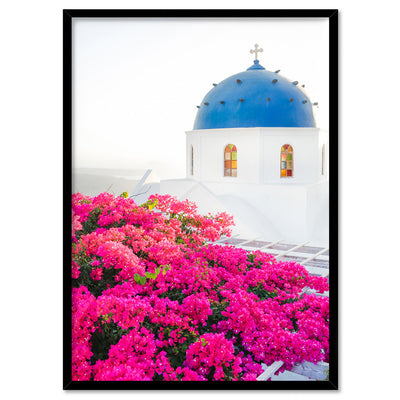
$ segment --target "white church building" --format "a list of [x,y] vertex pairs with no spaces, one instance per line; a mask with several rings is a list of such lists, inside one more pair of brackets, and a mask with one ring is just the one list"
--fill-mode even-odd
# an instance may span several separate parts
[[186,178],[163,180],[158,183],[144,182],[135,189],[136,193],[147,191],[138,202],[144,201],[152,193],[169,194],[196,202],[201,212],[225,211],[234,216],[236,224],[234,232],[249,238],[257,237],[268,240],[310,241],[319,245],[328,245],[329,237],[328,133],[317,128],[312,108],[318,103],[313,103],[299,84],[280,75],[279,71],[271,72],[260,65],[257,55],[260,50],[256,44],[254,63],[247,70],[229,77],[213,87],[205,96],[198,108],[193,129],[186,132]]

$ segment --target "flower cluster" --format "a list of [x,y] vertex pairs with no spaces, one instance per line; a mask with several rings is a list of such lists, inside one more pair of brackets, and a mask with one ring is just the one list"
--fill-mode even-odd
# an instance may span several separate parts
[[72,234],[72,375],[74,380],[169,380],[178,381],[197,380],[255,380],[262,372],[261,364],[281,360],[284,364],[282,368],[289,369],[297,362],[329,362],[329,298],[304,293],[305,288],[315,289],[318,293],[329,290],[327,279],[312,276],[300,265],[293,262],[279,262],[271,255],[258,251],[251,252],[229,246],[222,246],[210,243],[224,235],[229,236],[233,218],[223,213],[205,216],[198,214],[196,205],[188,201],[181,202],[170,196],[151,196],[147,202],[140,206],[125,196],[118,197],[105,193],[93,198],[79,194],[72,195]]
[[242,370],[240,366],[241,362],[240,356],[235,356],[233,343],[225,338],[224,333],[206,333],[200,336],[200,340],[190,345],[187,351],[185,364],[190,368],[200,374],[200,375],[209,377],[209,379],[219,380],[223,380],[229,372],[228,368],[230,368],[233,375],[236,378]]

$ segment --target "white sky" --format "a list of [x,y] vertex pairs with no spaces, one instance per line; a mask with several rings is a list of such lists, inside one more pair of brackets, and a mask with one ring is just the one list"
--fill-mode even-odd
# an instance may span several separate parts
[[259,55],[260,64],[270,71],[281,69],[281,75],[305,85],[305,89],[311,100],[319,103],[319,108],[313,107],[318,126],[328,130],[329,27],[327,19],[251,19],[140,19],[75,19],[73,27],[73,94],[73,167],[132,169],[151,168],[161,177],[183,177],[185,173],[185,131],[192,129],[198,105],[214,83],[218,83],[229,76],[242,71],[252,65],[254,57],[248,52],[257,42],[265,51]]

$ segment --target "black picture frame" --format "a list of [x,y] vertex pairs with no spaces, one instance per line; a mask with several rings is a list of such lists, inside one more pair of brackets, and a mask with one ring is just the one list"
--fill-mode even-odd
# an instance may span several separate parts
[[[63,262],[64,266],[63,273],[63,390],[141,390],[145,389],[152,390],[215,390],[219,389],[230,390],[338,390],[338,268],[339,264],[338,231],[338,135],[338,10],[331,9],[253,10],[119,10],[100,10],[77,9],[73,10],[63,10],[63,198]],[[71,205],[72,183],[72,106],[73,97],[72,76],[72,21],[76,18],[172,18],[178,18],[325,18],[329,20],[329,108],[330,156],[329,162],[330,174],[329,188],[330,196],[329,222],[330,236],[329,242],[330,272],[329,276],[330,290],[329,294],[330,300],[330,359],[329,380],[325,381],[216,382],[116,382],[72,381],[71,372],[71,261]]]

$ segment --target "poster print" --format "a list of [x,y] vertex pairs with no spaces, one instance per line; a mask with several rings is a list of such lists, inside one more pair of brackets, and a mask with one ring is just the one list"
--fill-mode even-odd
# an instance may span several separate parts
[[215,11],[64,10],[64,184],[65,191],[64,342],[64,389],[337,389],[337,66],[337,10],[248,11],[236,10]]

